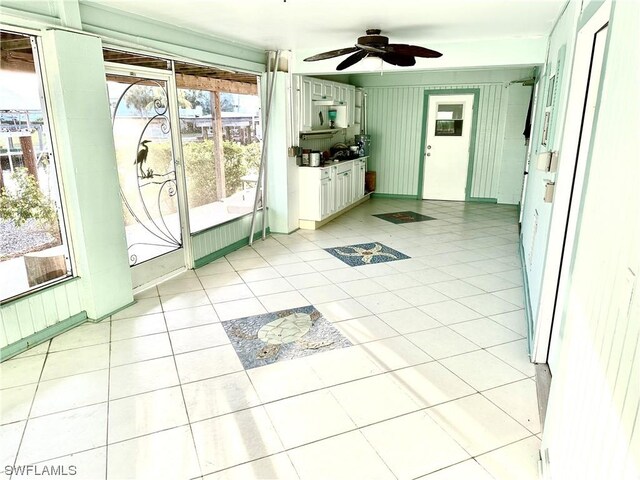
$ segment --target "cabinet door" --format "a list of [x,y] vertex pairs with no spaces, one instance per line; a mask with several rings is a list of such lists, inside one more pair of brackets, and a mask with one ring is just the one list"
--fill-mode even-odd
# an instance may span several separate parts
[[353,202],[354,198],[353,191],[353,185],[352,170],[343,173],[343,190],[342,188],[343,196],[342,200],[343,202],[343,208],[349,205]]
[[365,161],[361,161],[357,162],[356,167],[358,173],[355,180],[354,188],[356,199],[358,199],[364,196],[365,190],[365,177],[366,165]]
[[322,178],[320,186],[320,194],[321,218],[323,219],[332,214],[334,210],[333,207],[334,196],[332,179],[330,178]]
[[312,128],[312,80],[303,76],[301,84],[301,91],[300,120],[300,131],[310,131]]
[[311,90],[312,98],[318,100],[322,98],[323,92],[323,82],[319,80],[314,79],[310,79],[311,83]]
[[343,173],[336,175],[335,190],[334,194],[335,196],[335,210],[338,211],[342,209],[345,205],[344,200],[344,182],[345,178]]
[[325,83],[322,86],[322,95],[323,99],[333,99],[333,88],[331,84]]
[[347,104],[349,100],[348,95],[348,86],[340,86],[339,89],[339,101],[345,104]]
[[332,88],[333,99],[338,102],[342,101],[341,100],[341,97],[340,86],[338,85],[333,85]]

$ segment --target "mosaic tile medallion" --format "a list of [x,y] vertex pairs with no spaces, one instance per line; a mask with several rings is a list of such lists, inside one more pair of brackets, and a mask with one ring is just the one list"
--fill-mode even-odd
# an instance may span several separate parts
[[417,213],[412,211],[401,211],[403,212],[398,212],[378,214],[372,215],[374,216],[395,224],[399,224],[408,223],[418,222],[430,220],[434,220],[436,218]]
[[221,322],[245,369],[249,369],[285,360],[306,356],[325,351],[352,346],[351,342],[345,337],[312,306],[305,306],[282,311],[263,314]]
[[340,247],[326,248],[325,250],[350,266],[357,266],[380,263],[411,258],[410,257],[380,243],[375,242],[373,243],[359,244]]

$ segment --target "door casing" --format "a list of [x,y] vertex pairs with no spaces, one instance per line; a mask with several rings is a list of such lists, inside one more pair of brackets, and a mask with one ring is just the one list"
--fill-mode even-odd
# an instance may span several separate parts
[[[565,298],[566,279],[561,278],[564,246],[573,244],[576,232],[575,222],[569,224],[571,205],[579,205],[582,193],[580,184],[574,185],[573,178],[584,178],[585,164],[577,164],[584,109],[588,89],[595,35],[608,24],[612,3],[608,0],[600,7],[578,32],[575,46],[571,76],[565,81],[570,81],[571,85],[568,98],[561,144],[559,150],[558,170],[548,237],[548,245],[557,247],[548,248],[541,287],[540,300],[531,349],[531,361],[535,363],[548,363],[550,347],[552,340],[552,330],[559,334]],[[604,55],[606,59],[606,49]]]

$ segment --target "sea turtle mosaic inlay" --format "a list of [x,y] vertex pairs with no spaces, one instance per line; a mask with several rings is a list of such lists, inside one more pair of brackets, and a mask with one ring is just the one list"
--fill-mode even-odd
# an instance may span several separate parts
[[380,263],[411,258],[410,257],[378,242],[372,243],[360,244],[324,249],[328,252],[345,263],[351,266],[357,266]]
[[281,361],[305,356],[324,351],[351,346],[351,342],[346,338],[312,306],[305,306],[282,311],[258,315],[222,322],[224,328],[245,369],[253,368]]
[[392,223],[397,224],[409,223],[425,221],[429,220],[433,220],[436,218],[417,213],[412,211],[401,211],[403,212],[398,212],[378,214],[372,215],[374,216]]

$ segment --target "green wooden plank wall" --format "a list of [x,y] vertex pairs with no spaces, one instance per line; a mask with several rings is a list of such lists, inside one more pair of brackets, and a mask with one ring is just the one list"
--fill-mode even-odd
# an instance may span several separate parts
[[480,90],[478,121],[471,197],[496,198],[498,188],[500,160],[506,108],[506,90],[504,82],[494,84],[467,84],[439,86],[364,87],[367,94],[368,130],[372,137],[372,151],[369,168],[377,172],[377,193],[404,195],[416,195],[418,191],[418,175],[422,154],[421,149],[424,90],[447,90],[463,88],[476,88]]
[[[249,237],[251,219],[251,215],[246,215],[238,219],[194,235],[192,240],[193,250],[193,259],[198,260],[237,242]],[[255,233],[261,231],[262,221],[262,212],[260,211],[256,217]]]
[[81,297],[81,279],[73,279],[39,292],[1,306],[0,311],[0,347],[4,347],[66,319],[82,312]]

